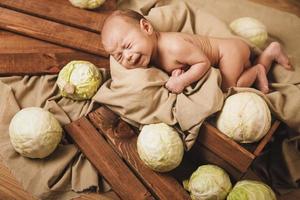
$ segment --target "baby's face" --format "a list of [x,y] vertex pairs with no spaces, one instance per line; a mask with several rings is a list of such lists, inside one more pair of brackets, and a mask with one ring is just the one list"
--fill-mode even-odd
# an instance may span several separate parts
[[102,31],[102,42],[106,51],[114,57],[120,64],[129,69],[143,67],[147,67],[150,62],[154,46],[153,41],[150,36],[143,31],[142,30],[139,24],[135,23],[130,19],[126,20],[118,18],[112,19],[106,24]]

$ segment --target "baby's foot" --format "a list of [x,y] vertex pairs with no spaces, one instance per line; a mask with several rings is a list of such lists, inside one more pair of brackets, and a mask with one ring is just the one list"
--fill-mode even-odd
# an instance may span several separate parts
[[268,81],[266,73],[266,70],[264,66],[260,64],[258,64],[254,67],[257,67],[257,78],[255,82],[255,84],[256,88],[260,90],[262,93],[267,94],[269,91]]
[[276,62],[282,65],[282,66],[288,70],[293,70],[293,67],[291,65],[288,57],[283,50],[279,42],[273,42],[264,50],[267,52],[273,57]]

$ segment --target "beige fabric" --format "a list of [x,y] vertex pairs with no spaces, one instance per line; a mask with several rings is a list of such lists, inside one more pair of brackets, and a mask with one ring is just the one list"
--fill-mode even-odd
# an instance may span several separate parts
[[137,126],[147,124],[162,122],[170,125],[174,125],[178,123],[182,131],[189,131],[189,133],[184,139],[188,149],[192,146],[198,133],[202,121],[213,113],[221,109],[223,99],[223,95],[219,86],[221,79],[219,71],[213,68],[199,81],[193,86],[188,87],[182,94],[176,95],[168,92],[164,86],[169,76],[157,68],[152,67],[145,69],[133,69],[129,70],[120,65],[111,56],[110,65],[112,79],[106,82],[99,90],[94,99],[106,105],[121,116],[130,123]]
[[11,77],[4,77],[0,78],[0,89],[1,93],[0,100],[0,155],[1,159],[9,168],[18,181],[23,185],[24,189],[28,191],[37,197],[43,199],[69,199],[81,195],[74,192],[81,192],[90,189],[94,190],[107,191],[109,187],[102,179],[99,184],[98,173],[86,158],[79,151],[73,144],[68,144],[65,139],[54,152],[50,156],[45,159],[29,159],[21,156],[15,152],[10,143],[8,132],[8,128],[11,118],[22,108],[34,106],[41,107],[48,110],[55,115],[62,125],[66,124],[88,113],[93,107],[93,102],[87,101],[76,102],[65,98],[61,98],[58,92],[58,89],[55,83],[57,78],[54,74],[47,76],[27,76],[21,77],[17,76]]

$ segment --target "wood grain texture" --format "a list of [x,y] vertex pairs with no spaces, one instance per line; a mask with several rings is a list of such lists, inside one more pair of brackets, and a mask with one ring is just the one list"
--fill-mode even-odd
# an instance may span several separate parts
[[100,33],[104,22],[110,11],[103,12],[105,11],[99,12],[92,12],[87,10],[81,9],[74,7],[66,0],[67,4],[61,3],[62,1],[58,2],[46,0],[28,0],[24,1],[16,0],[0,0],[0,6],[11,9],[17,11],[36,16],[53,21],[82,29]]
[[272,125],[270,129],[267,133],[261,140],[257,146],[253,154],[256,156],[259,156],[261,152],[264,148],[265,146],[270,140],[275,132],[279,126],[280,125],[280,121],[276,120]]
[[[113,127],[116,126],[112,124],[114,121],[112,111],[107,119],[106,116],[108,112],[105,107],[101,107],[88,115],[90,120],[100,131],[107,139],[110,143],[112,147],[128,164],[142,180],[143,182],[153,194],[159,198],[157,199],[170,199],[175,200],[190,199],[189,195],[177,181],[172,177],[168,174],[164,173],[158,173],[153,171],[149,168],[145,166],[138,156],[136,144],[137,140],[137,135],[132,135],[131,137],[121,138],[115,136],[119,133],[115,133]],[[125,132],[128,132],[129,128],[123,127]],[[120,129],[119,132],[123,132]],[[129,133],[124,135],[130,135]],[[118,116],[115,117],[118,118]]]
[[0,60],[1,64],[0,71],[0,76],[15,75],[26,75],[54,74],[58,73],[63,66],[72,60],[85,60],[91,62],[100,68],[109,68],[109,60],[105,58],[98,56],[86,53],[72,49],[63,47],[39,40],[23,36],[13,33],[5,31],[0,31]]
[[110,184],[114,191],[123,199],[138,200],[149,199],[154,199],[144,186],[136,177],[125,164],[117,154],[116,154],[88,120],[88,119],[84,117],[77,120],[67,125],[64,128],[66,131],[72,138],[78,146],[99,172],[100,172]]
[[36,17],[21,13],[15,11],[0,7],[0,28],[6,30],[39,39],[54,43],[56,44],[73,48],[86,52],[106,57],[108,57],[107,53],[104,49],[102,45],[101,38],[100,34],[90,32],[58,23]]
[[255,157],[252,153],[248,151],[237,143],[222,133],[217,129],[208,123],[204,122],[200,130],[197,141],[210,150],[225,160],[233,166],[242,172],[246,172],[248,168],[252,162]]

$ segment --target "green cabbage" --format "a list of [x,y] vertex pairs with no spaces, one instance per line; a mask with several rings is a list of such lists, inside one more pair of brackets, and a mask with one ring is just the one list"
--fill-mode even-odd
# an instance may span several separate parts
[[61,92],[61,96],[68,97],[75,100],[83,100],[92,98],[98,89],[102,81],[102,76],[98,69],[92,63],[85,61],[72,61],[66,65],[60,72],[57,80],[57,84]]
[[102,5],[105,1],[106,0],[69,0],[70,2],[73,6],[85,9],[94,9]]
[[224,200],[229,192],[231,190],[232,186],[230,179],[227,173],[221,168],[217,166],[213,165],[202,165],[194,172],[193,173],[188,181],[184,181],[183,186],[184,184],[184,188],[190,192],[190,195],[193,200]]
[[260,48],[264,47],[265,44],[268,38],[268,34],[265,25],[261,22],[254,18],[248,17],[243,17],[235,20],[230,23],[230,27],[233,32],[238,35],[247,39],[253,44],[259,47]]
[[267,185],[261,182],[250,180],[244,180],[236,183],[236,184],[232,190],[229,194],[227,198],[227,200],[276,200],[276,197],[274,193],[271,188]]
[[145,125],[142,129],[138,137],[137,142],[137,148],[139,156],[144,163],[150,168],[155,171],[162,172],[166,172],[171,170],[175,168],[180,164],[183,157],[184,152],[184,148],[183,143],[181,139],[175,129],[163,123]]

